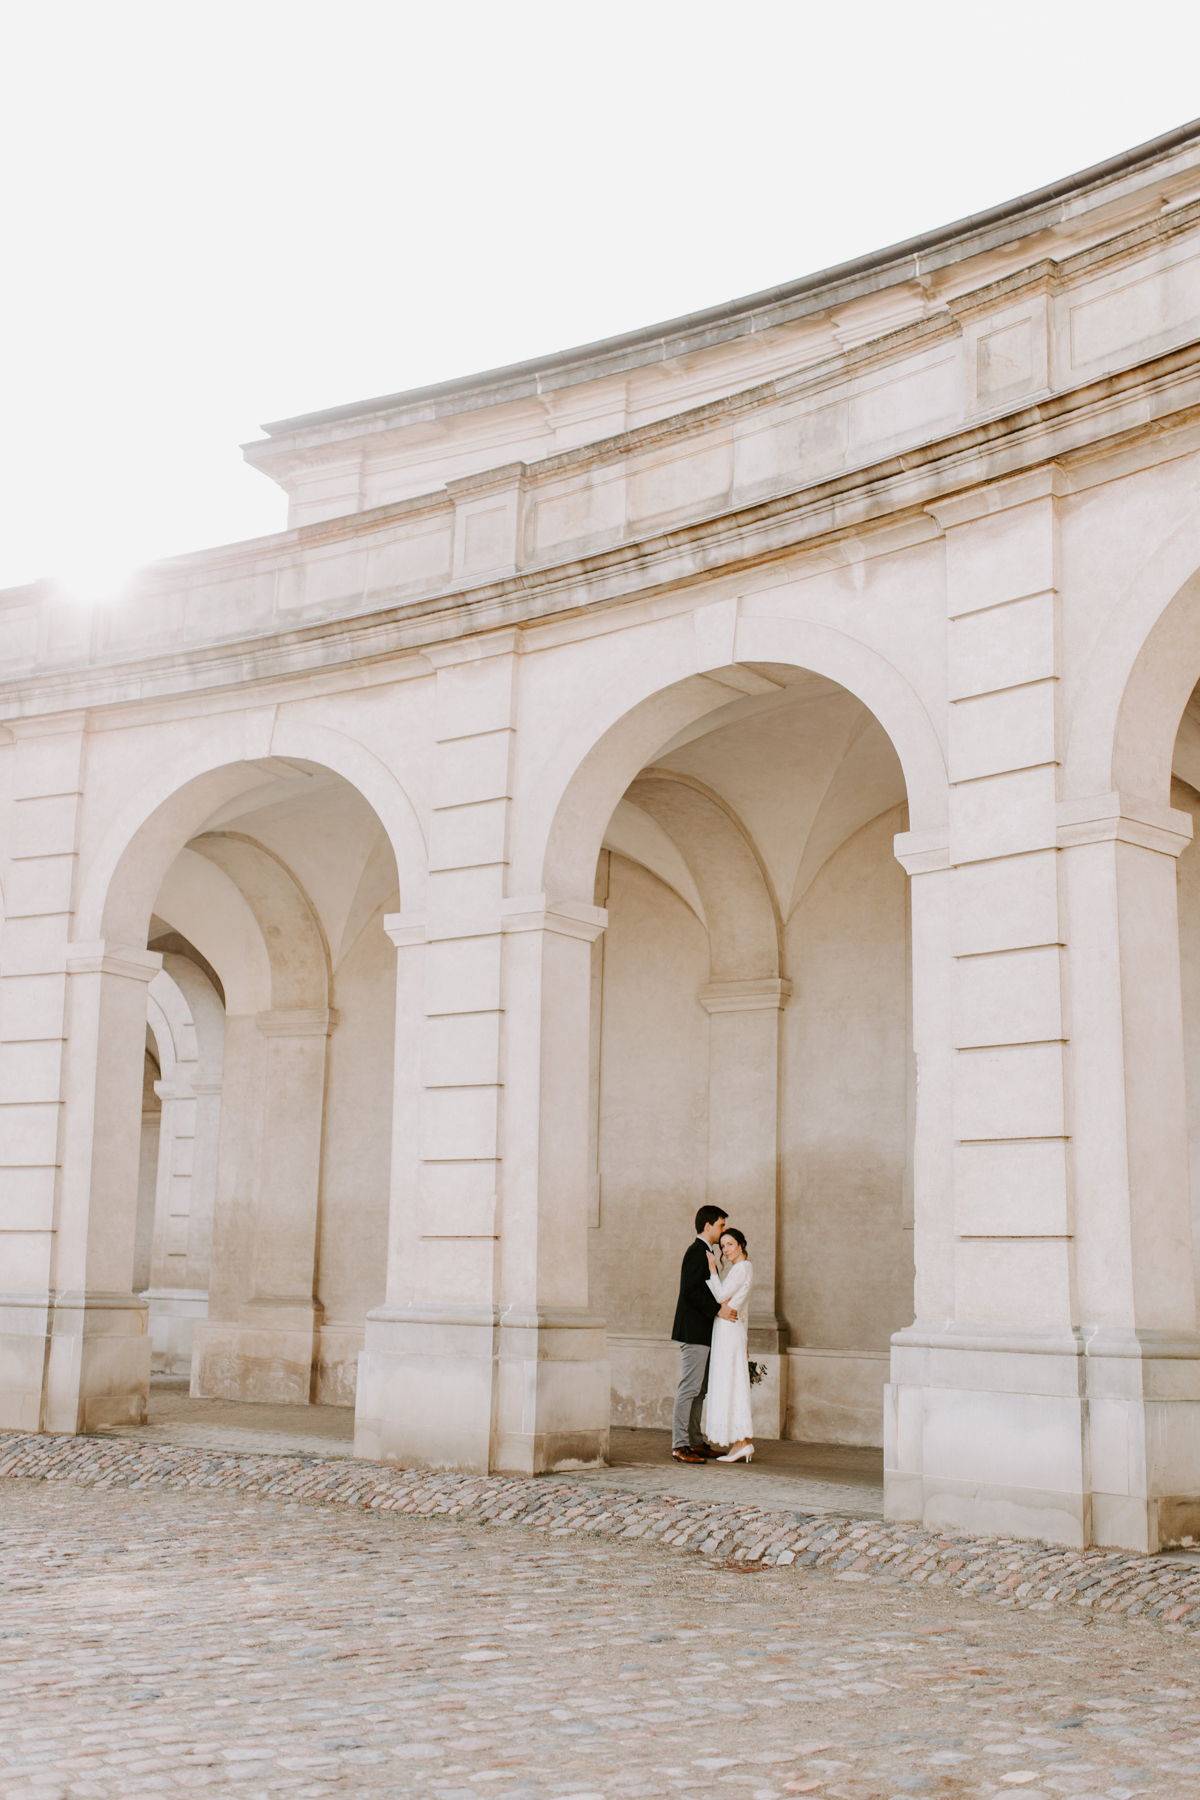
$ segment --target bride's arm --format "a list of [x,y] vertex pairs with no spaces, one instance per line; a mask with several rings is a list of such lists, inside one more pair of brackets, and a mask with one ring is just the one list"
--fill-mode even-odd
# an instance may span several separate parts
[[707,1284],[716,1299],[723,1304],[728,1299],[728,1290],[732,1275],[728,1275],[723,1279],[714,1272],[708,1279]]
[[727,1292],[720,1297],[741,1314],[752,1283],[752,1271],[746,1262],[735,1264],[727,1280]]

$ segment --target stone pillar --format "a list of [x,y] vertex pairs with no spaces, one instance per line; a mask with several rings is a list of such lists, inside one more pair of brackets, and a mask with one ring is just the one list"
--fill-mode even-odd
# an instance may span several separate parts
[[54,1296],[42,1415],[43,1430],[72,1433],[105,1424],[143,1422],[151,1367],[146,1302],[132,1293],[147,985],[161,966],[160,955],[96,942],[68,946],[67,1038],[54,1268]]
[[145,1418],[150,1355],[145,1303],[132,1293],[148,983],[162,962],[143,948],[70,942],[83,781],[84,718],[74,715],[15,725],[16,741],[4,744],[6,815],[0,837],[6,915],[0,973],[0,1425],[67,1432]]
[[1200,1537],[1200,1340],[1196,1328],[1175,861],[1192,837],[1190,816],[1112,795],[1060,805],[1059,826],[1070,950],[1075,1254],[1086,1412],[1085,1452],[1093,1541],[1146,1551]]
[[591,947],[607,922],[604,911],[582,902],[550,903],[541,896],[504,901],[503,1036],[504,1102],[498,1413],[493,1467],[527,1473],[607,1463],[611,1385],[604,1322],[588,1312],[588,1273]]
[[154,1084],[162,1104],[151,1282],[146,1294],[149,1307],[153,1369],[174,1375],[190,1375],[195,1321],[207,1317],[208,1289],[221,1085],[219,1080],[203,1081],[193,1073],[196,1065],[177,1064],[172,1079]]
[[[506,869],[515,711],[516,635],[436,647],[432,814],[426,911],[417,919],[398,914],[389,922],[399,955],[393,1190],[387,1302],[367,1317],[356,1401],[357,1453],[413,1466],[485,1471],[492,1466],[499,1325],[501,936],[500,911]],[[406,1120],[411,1136],[402,1143],[399,1121]]]
[[[388,920],[399,954],[393,1189],[388,1298],[367,1320],[356,1407],[356,1453],[413,1466],[482,1471],[499,1467],[535,1468],[602,1457],[606,1448],[608,1393],[602,1326],[586,1314],[587,1112],[589,945],[604,921],[597,908],[504,900],[516,709],[516,636],[438,647],[431,861],[426,912]],[[604,1368],[602,1416],[598,1398],[597,1366]]]
[[755,1436],[781,1438],[786,1424],[787,1332],[778,1315],[777,1276],[778,1248],[778,1115],[780,1018],[792,985],[780,978],[714,981],[700,990],[698,998],[710,1016],[708,1200],[722,1208],[747,1237],[754,1273],[748,1346],[751,1359],[765,1363],[767,1377],[753,1388]]
[[263,1012],[256,1016],[257,1031],[266,1041],[260,1159],[249,1257],[252,1274],[250,1298],[238,1307],[236,1321],[207,1320],[194,1326],[192,1393],[201,1397],[297,1404],[310,1403],[320,1318],[315,1279],[327,1039],[337,1020],[327,1008]]
[[[915,1178],[917,1323],[895,1336],[885,1421],[885,1510],[936,1527],[1154,1549],[1188,1512],[1189,1455],[1158,1448],[1168,1418],[1157,1402],[1172,1397],[1171,1428],[1183,1443],[1192,1439],[1197,1346],[1190,1314],[1187,1186],[1173,853],[1182,843],[1177,819],[1128,819],[1116,800],[1068,806],[1058,799],[1060,649],[1055,474],[1051,469],[946,502],[934,509],[947,541],[950,812],[949,840],[906,833],[896,849],[913,879],[913,1007],[919,1078]],[[1154,1505],[1153,1481],[1168,1481],[1165,1509]],[[1152,1333],[1168,1333],[1160,1357]]]
[[82,718],[35,728],[3,745],[5,805],[0,855],[3,859],[4,932],[0,950],[0,1282],[0,1427],[36,1431],[42,1425],[44,1381],[53,1307],[53,1267],[66,1038],[66,950],[72,913],[81,776]]

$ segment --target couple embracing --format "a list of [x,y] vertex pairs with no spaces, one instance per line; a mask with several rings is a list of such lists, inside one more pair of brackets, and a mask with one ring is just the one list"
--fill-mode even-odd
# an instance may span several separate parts
[[[723,1462],[750,1461],[753,1453],[747,1330],[749,1296],[754,1275],[743,1233],[727,1225],[727,1216],[716,1206],[704,1205],[695,1216],[696,1236],[683,1258],[679,1297],[672,1335],[681,1348],[682,1372],[673,1410],[672,1453],[675,1461],[698,1464],[713,1458]],[[711,1446],[729,1446],[724,1456]],[[724,1268],[717,1264],[718,1249]]]

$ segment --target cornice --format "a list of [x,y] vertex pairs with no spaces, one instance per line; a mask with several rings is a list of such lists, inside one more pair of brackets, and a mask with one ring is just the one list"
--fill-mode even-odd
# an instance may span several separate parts
[[1154,165],[1180,161],[1200,141],[1200,121],[1193,121],[1144,144],[1052,184],[916,237],[773,288],[624,334],[498,369],[265,424],[267,438],[243,446],[249,460],[267,462],[286,446],[328,435],[340,426],[358,427],[360,434],[527,398],[674,358],[847,304],[851,300],[929,274],[1063,223],[1087,195],[1119,187]]
[[590,555],[527,568],[503,579],[389,607],[384,595],[368,614],[330,618],[304,627],[120,661],[28,673],[0,687],[0,721],[225,691],[265,682],[302,679],[420,652],[444,640],[615,606],[665,590],[692,586],[815,549],[853,532],[866,537],[959,492],[1057,460],[1069,470],[1072,458],[1093,459],[1107,449],[1145,438],[1152,459],[1160,458],[1162,434],[1200,418],[1200,339],[1179,349],[1056,394],[1050,394],[857,468]]

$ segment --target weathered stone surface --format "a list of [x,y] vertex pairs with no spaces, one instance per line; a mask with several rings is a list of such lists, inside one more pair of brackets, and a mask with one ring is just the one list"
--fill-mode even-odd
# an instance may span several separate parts
[[552,1534],[643,1540],[700,1553],[713,1560],[792,1568],[836,1579],[944,1589],[1027,1611],[1073,1610],[1153,1619],[1179,1631],[1200,1626],[1200,1563],[1173,1557],[1144,1557],[1098,1549],[1066,1553],[1060,1547],[993,1537],[949,1537],[912,1527],[763,1509],[745,1505],[641,1496],[554,1480],[429,1474],[385,1468],[369,1463],[292,1456],[202,1452],[90,1439],[8,1434],[0,1438],[0,1479],[126,1490],[168,1492],[210,1491],[483,1523],[537,1527]]
[[791,1567],[746,1573],[722,1560],[663,1556],[654,1545],[407,1517],[222,1491],[156,1491],[0,1480],[0,1546],[7,1588],[0,1646],[0,1793],[4,1800],[110,1800],[198,1792],[223,1796],[502,1796],[504,1800],[641,1800],[670,1795],[778,1800],[800,1793],[836,1800],[992,1800],[1000,1794],[1175,1800],[1195,1794],[1200,1770],[1200,1680],[1178,1641],[1142,1623],[984,1607],[944,1591],[819,1582]]

